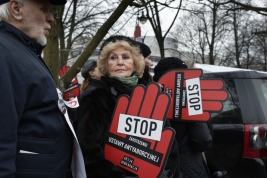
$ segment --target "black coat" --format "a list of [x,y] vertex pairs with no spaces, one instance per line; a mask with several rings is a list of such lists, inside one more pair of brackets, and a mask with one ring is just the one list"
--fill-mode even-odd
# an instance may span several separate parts
[[171,121],[171,126],[175,129],[176,133],[176,139],[178,143],[180,159],[180,163],[182,175],[183,178],[206,178],[210,177],[208,168],[206,163],[203,157],[202,152],[204,152],[212,147],[212,139],[209,128],[206,123],[187,122],[183,122]]
[[102,81],[100,80],[95,79],[91,79],[90,78],[89,83],[84,90],[85,91],[82,91],[78,97],[78,100],[80,104],[80,107],[71,109],[74,111],[75,118],[74,116],[73,126],[76,131],[77,129],[77,127],[80,120],[83,114],[84,110],[82,110],[82,108],[84,105],[83,103],[81,106],[81,102],[84,97],[85,96],[89,95],[92,91],[98,88],[103,88],[102,83]]
[[89,94],[94,90],[98,88],[101,88],[102,86],[102,81],[100,80],[94,79],[90,79],[89,81],[89,85],[87,85],[87,86],[84,90],[79,96],[79,101],[85,96]]
[[[96,89],[89,94],[83,97],[80,103],[80,109],[79,116],[80,120],[78,124],[77,132],[77,136],[83,153],[85,164],[87,176],[89,178],[118,178],[123,177],[126,175],[133,175],[125,170],[112,164],[112,163],[104,159],[104,154],[103,150],[104,146],[104,140],[109,130],[109,125],[110,125],[114,108],[115,108],[116,100],[120,95],[125,94],[131,96],[132,88],[125,85],[119,81],[106,76],[101,78],[104,87]],[[176,141],[173,145],[174,149],[171,150],[170,157],[171,157],[167,163],[165,169],[170,170],[173,172],[180,170],[176,168],[179,166],[179,158],[177,145]]]
[[[58,105],[58,95],[56,89],[56,84],[50,72],[40,56],[42,51],[43,47],[18,29],[3,21],[0,24],[0,90],[2,102],[0,102],[0,177],[19,178],[29,178],[66,177],[67,170],[70,165],[72,142],[72,133],[63,115],[59,110]],[[29,154],[31,152],[36,154]]]

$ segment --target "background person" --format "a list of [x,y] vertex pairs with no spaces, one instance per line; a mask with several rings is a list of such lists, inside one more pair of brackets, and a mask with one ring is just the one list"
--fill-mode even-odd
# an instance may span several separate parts
[[148,83],[153,81],[153,78],[151,74],[150,73],[151,67],[153,66],[153,62],[151,60],[151,51],[150,49],[146,44],[138,42],[138,43],[140,46],[140,51],[144,58],[145,62],[145,67],[143,76],[139,79],[140,82],[148,84]]
[[[109,178],[114,177],[114,178],[127,177],[136,177],[136,176],[120,167],[116,166],[107,160],[104,159],[104,141],[105,137],[109,131],[109,125],[110,125],[117,98],[123,94],[130,96],[134,87],[138,84],[138,80],[143,74],[145,63],[140,51],[139,45],[130,38],[122,36],[112,36],[106,40],[102,44],[97,66],[102,76],[101,79],[103,87],[93,90],[89,95],[84,96],[80,103],[81,115],[81,119],[78,123],[77,136],[81,145],[84,158],[87,175],[88,178],[95,177]],[[177,160],[178,156],[178,150],[173,149],[175,153],[172,153],[173,159]],[[166,168],[172,167],[173,169],[177,168],[177,165],[172,164],[171,160]]]
[[80,87],[80,89],[81,93],[79,97],[80,99],[85,95],[86,95],[92,91],[93,90],[97,88],[101,87],[102,82],[100,81],[101,75],[97,67],[97,61],[95,60],[88,60],[83,66],[81,70],[81,74],[84,79]]
[[[81,70],[81,74],[84,79],[80,87],[80,95],[77,97],[80,103],[83,98],[83,97],[89,94],[94,90],[102,87],[102,82],[100,81],[101,75],[97,67],[97,61],[95,60],[88,60],[83,66]],[[81,110],[80,108],[82,107],[79,107],[72,110],[75,112],[74,127],[76,131],[77,127],[79,121],[82,116]]]
[[[72,144],[72,133],[63,115],[59,109],[59,100],[55,82],[41,56],[42,51],[47,42],[46,38],[51,28],[50,24],[54,22],[54,19],[50,12],[51,4],[63,5],[67,2],[63,0],[0,0],[0,77],[0,92],[3,96],[0,108],[0,178],[30,178],[67,177],[67,173],[71,162]],[[65,111],[64,107],[61,111]]]
[[[203,156],[202,153],[212,147],[212,139],[209,128],[206,123],[191,122],[177,121],[173,121],[170,119],[171,126],[175,129],[176,133],[176,140],[178,144],[180,159],[180,165],[183,178],[206,178],[210,177],[208,168]],[[168,71],[172,69],[188,69],[184,62],[180,59],[175,57],[168,57],[160,60],[154,69],[154,74],[153,78],[156,83],[160,78],[163,75]]]

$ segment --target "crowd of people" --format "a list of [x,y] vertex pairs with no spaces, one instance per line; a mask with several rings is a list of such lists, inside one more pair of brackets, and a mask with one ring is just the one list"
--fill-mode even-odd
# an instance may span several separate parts
[[[72,125],[68,124],[67,110],[62,101],[62,94],[58,89],[55,81],[48,68],[41,57],[42,50],[46,44],[46,39],[54,19],[50,12],[51,5],[64,5],[66,0],[0,0],[0,91],[3,95],[3,101],[0,106],[0,177],[33,178],[46,178],[50,177],[61,178],[73,177],[71,173],[71,162],[73,150],[73,136],[77,135],[83,157],[86,175],[89,178],[135,178],[139,176],[120,167],[105,159],[104,152],[105,139],[108,133],[116,103],[119,96],[124,95],[130,96],[135,86],[140,85],[146,86],[153,82],[157,82],[164,73],[172,69],[186,69],[186,65],[181,59],[174,57],[163,58],[155,67],[154,76],[151,76],[150,71],[153,64],[151,60],[151,50],[147,45],[134,41],[131,37],[116,35],[105,39],[101,46],[98,60],[88,60],[81,69],[81,73],[84,79],[80,89],[81,93],[78,97],[80,105],[75,111],[73,126],[76,133],[71,133]],[[176,133],[164,168],[160,178],[210,178],[209,171],[203,153],[212,147],[212,139],[210,131],[206,123],[173,121],[169,117],[164,124],[164,128],[172,127]]]

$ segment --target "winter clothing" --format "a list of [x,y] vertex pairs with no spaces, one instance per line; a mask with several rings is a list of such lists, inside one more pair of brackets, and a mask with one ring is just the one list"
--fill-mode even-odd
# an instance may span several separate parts
[[89,79],[89,85],[87,85],[87,86],[83,92],[79,95],[79,100],[80,100],[85,96],[89,94],[94,90],[98,88],[101,88],[102,86],[102,81],[95,79],[91,79],[93,78]]
[[144,83],[146,85],[153,81],[153,79],[149,71],[149,69],[146,65],[144,71],[144,72],[142,77],[138,79],[138,83]]
[[[182,175],[183,178],[206,178],[210,177],[207,165],[203,157],[202,153],[212,147],[212,139],[209,128],[206,123],[203,123],[175,121],[170,120],[171,126],[176,132],[176,140],[178,143],[179,152],[180,156],[180,163]],[[154,69],[154,74],[153,79],[157,82],[164,73],[172,69],[186,69],[187,67],[181,59],[173,57],[169,57],[167,58],[161,59]]]
[[206,123],[184,122],[170,121],[172,127],[176,132],[176,139],[178,143],[179,152],[180,156],[180,161],[182,176],[184,178],[206,178],[210,177],[208,168],[206,163],[203,157],[202,152],[206,151],[212,147],[212,139],[208,128]]
[[82,68],[81,73],[82,77],[85,78],[87,77],[89,71],[94,69],[97,65],[97,61],[95,60],[90,60],[86,61]]
[[[98,177],[107,178],[118,178],[127,176],[134,177],[133,174],[119,167],[114,165],[110,162],[104,159],[104,154],[103,150],[104,144],[104,139],[106,138],[112,118],[112,115],[115,107],[116,101],[119,96],[123,94],[130,96],[132,91],[132,87],[127,86],[118,80],[114,78],[110,78],[109,76],[102,76],[101,79],[103,83],[102,88],[98,88],[82,98],[80,104],[80,109],[79,118],[81,118],[78,124],[77,135],[83,154],[88,178],[94,178]],[[172,171],[173,174],[175,174],[178,166],[177,162],[179,157],[177,144],[178,143],[174,142],[173,147],[170,154],[169,159],[165,168]]]
[[1,20],[0,25],[0,91],[2,94],[2,101],[0,107],[0,177],[32,178],[65,177],[71,161],[72,135],[68,125],[58,107],[58,95],[56,89],[56,84],[49,70],[41,57],[43,47],[34,40],[11,25]]
[[132,45],[137,46],[139,46],[137,42],[130,38],[125,36],[118,35],[115,35],[111,36],[105,40],[102,44],[100,48],[100,50],[101,52],[103,48],[110,42],[116,43],[114,42],[118,41],[125,41],[131,45],[132,47]]
[[[54,5],[63,5],[68,1],[64,0],[50,0],[50,3]],[[6,3],[10,1],[11,0],[0,0],[0,5]]]
[[138,43],[140,46],[140,51],[144,58],[146,58],[151,54],[151,50],[150,49],[146,44],[138,42]]
[[[142,77],[140,79],[139,77],[139,82],[144,83],[147,85],[149,83],[153,81],[153,79],[150,73],[150,68],[147,66],[145,66],[144,72]],[[140,47],[140,51],[144,58],[147,58],[151,53],[151,51],[149,47],[143,43],[138,42],[138,43]]]
[[75,111],[75,117],[73,125],[76,132],[79,121],[82,117],[81,118],[82,114],[81,107],[82,107],[81,105],[81,101],[84,97],[85,96],[89,95],[92,91],[98,88],[102,88],[102,81],[95,79],[91,79],[93,78],[89,79],[89,85],[87,85],[84,91],[82,91],[78,97],[79,103],[80,103],[80,107],[76,108]]
[[155,67],[154,70],[154,74],[153,79],[154,81],[158,81],[163,74],[169,70],[174,69],[187,69],[187,67],[185,63],[180,59],[175,57],[169,57],[161,59]]

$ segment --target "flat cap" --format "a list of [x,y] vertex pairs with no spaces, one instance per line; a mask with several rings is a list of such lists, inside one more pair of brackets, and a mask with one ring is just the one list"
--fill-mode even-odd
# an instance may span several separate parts
[[89,59],[91,60],[86,61],[81,70],[81,74],[83,78],[86,78],[88,74],[88,72],[95,68],[97,65],[97,61],[95,60]]
[[[49,0],[52,5],[62,5],[66,4],[67,0]],[[7,3],[11,0],[0,0],[0,5],[6,3]]]

